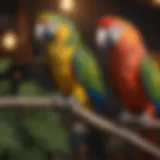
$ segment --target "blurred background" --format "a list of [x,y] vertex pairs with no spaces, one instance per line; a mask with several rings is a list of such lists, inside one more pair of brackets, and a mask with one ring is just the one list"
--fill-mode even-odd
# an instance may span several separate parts
[[[122,16],[130,20],[139,28],[143,35],[146,45],[156,60],[160,63],[160,0],[79,0],[1,0],[0,3],[0,66],[0,96],[16,95],[25,96],[49,96],[53,95],[54,89],[54,85],[46,68],[43,64],[36,65],[35,58],[37,50],[37,46],[34,39],[34,20],[37,13],[46,10],[51,10],[61,12],[67,14],[78,26],[81,32],[83,39],[87,45],[94,49],[95,49],[94,38],[94,32],[97,20],[101,16],[107,14],[113,14]],[[62,152],[67,152],[68,149],[67,134],[66,130],[62,126],[59,114],[58,114],[50,109],[29,110],[31,109],[2,109],[0,113],[0,159],[31,160],[63,159],[60,157]]]
[[[105,14],[113,14],[120,15],[134,22],[141,31],[145,39],[147,46],[154,52],[159,53],[160,33],[159,27],[160,27],[159,17],[160,13],[159,4],[160,4],[159,0],[129,0],[131,1],[123,0],[92,0],[94,1],[89,0],[85,1],[85,0],[78,1],[74,0],[44,0],[39,1],[33,0],[32,1],[28,0],[11,0],[9,1],[5,0],[1,0],[0,5],[0,25],[1,33],[0,31],[1,39],[0,52],[2,56],[7,56],[14,57],[17,61],[17,63],[30,63],[30,59],[32,58],[32,54],[34,54],[34,36],[33,34],[34,18],[38,12],[46,10],[54,10],[62,12],[67,12],[72,19],[76,22],[81,31],[85,41],[94,48],[93,35],[97,18]],[[10,47],[6,46],[7,40]],[[12,48],[11,46],[16,46]]]

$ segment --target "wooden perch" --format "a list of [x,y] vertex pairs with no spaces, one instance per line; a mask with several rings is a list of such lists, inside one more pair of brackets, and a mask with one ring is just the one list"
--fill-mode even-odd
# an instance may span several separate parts
[[87,123],[98,129],[99,129],[106,133],[109,133],[123,139],[124,140],[130,143],[146,152],[150,153],[156,157],[160,158],[160,149],[154,145],[145,140],[140,136],[139,135],[112,122],[106,118],[105,119],[85,109],[81,106],[77,104],[66,104],[69,103],[65,100],[61,99],[54,100],[50,98],[38,97],[40,98],[29,98],[11,97],[7,97],[3,98],[0,98],[0,107],[3,108],[7,108],[5,107],[11,108],[15,107],[18,108],[32,107],[30,108],[53,107],[63,109],[68,109],[64,106],[68,106],[71,105],[68,108],[70,112],[78,117]]

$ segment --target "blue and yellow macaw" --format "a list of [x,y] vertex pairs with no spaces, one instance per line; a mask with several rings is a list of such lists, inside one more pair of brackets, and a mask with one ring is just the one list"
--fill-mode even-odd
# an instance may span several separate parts
[[[78,31],[76,27],[71,20],[64,16],[56,13],[48,12],[42,12],[38,17],[36,21],[35,30],[37,40],[45,43],[46,51],[46,59],[53,77],[55,79],[56,83],[61,95],[69,97],[71,96],[75,98],[80,104],[87,108],[92,110],[98,114],[104,115],[105,111],[106,103],[106,95],[103,80],[102,74],[96,59],[93,55],[91,50],[84,45],[83,45]],[[92,144],[93,152],[93,156],[97,156],[98,159],[105,159],[104,135],[96,131],[92,131],[93,135]]]

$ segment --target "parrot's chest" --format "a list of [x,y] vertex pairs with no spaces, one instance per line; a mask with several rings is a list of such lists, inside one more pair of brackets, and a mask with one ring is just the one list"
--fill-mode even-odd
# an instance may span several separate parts
[[140,79],[139,81],[138,77],[127,77],[129,78],[125,78],[119,79],[119,80],[117,87],[118,90],[122,100],[126,108],[130,109],[134,111],[141,111],[143,109],[146,99],[144,92],[144,91],[141,84],[140,83]]
[[75,78],[73,71],[72,58],[72,57],[74,53],[72,48],[67,48],[57,47],[57,46],[49,49],[48,55],[48,59],[49,65],[52,75],[55,80],[57,84],[57,86],[63,94],[67,95],[71,95],[81,104],[85,106],[90,107],[89,99],[84,89],[78,82]]
[[112,82],[113,87],[115,87],[119,94],[125,107],[129,109],[137,111],[141,111],[143,109],[146,99],[143,88],[142,89],[141,81],[138,69],[133,65],[126,63],[127,64],[123,66],[119,66],[119,68],[115,69],[112,75],[113,83]]
[[63,90],[69,90],[74,82],[75,80],[73,75],[72,64],[72,50],[68,48],[54,47],[55,48],[51,48],[48,53],[48,60],[49,64],[52,74],[52,75],[56,81],[57,85]]

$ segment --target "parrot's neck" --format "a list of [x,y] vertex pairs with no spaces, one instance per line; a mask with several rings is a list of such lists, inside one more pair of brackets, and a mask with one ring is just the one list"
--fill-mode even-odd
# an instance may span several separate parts
[[68,69],[70,65],[71,66],[72,55],[74,54],[75,49],[76,48],[72,46],[58,45],[49,45],[48,48],[48,57],[51,61],[52,65],[55,65],[58,69],[59,70],[63,68],[63,70],[67,70],[67,67]]
[[69,93],[72,86],[75,82],[74,82],[75,80],[72,71],[72,55],[74,54],[75,48],[75,47],[70,46],[58,45],[54,45],[50,44],[49,46],[48,44],[48,62],[51,69],[52,75],[61,91]]

